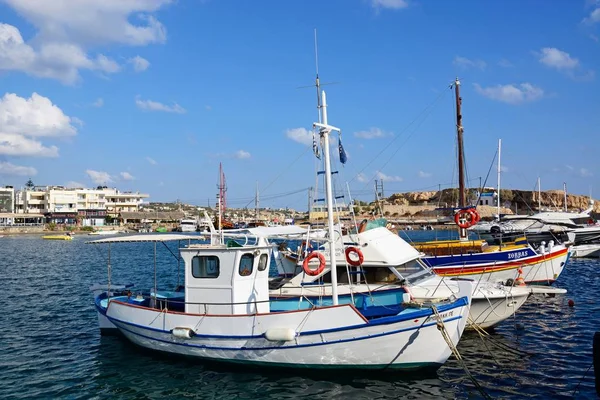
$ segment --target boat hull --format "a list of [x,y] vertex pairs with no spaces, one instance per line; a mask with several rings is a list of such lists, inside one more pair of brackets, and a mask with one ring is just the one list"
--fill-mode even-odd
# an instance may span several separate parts
[[497,253],[484,253],[466,254],[458,256],[432,257],[424,257],[423,259],[438,275],[448,277],[460,277],[472,279],[476,281],[503,282],[510,280],[516,280],[520,274],[526,283],[551,284],[557,279],[564,269],[570,256],[570,250],[562,245],[545,254],[538,254],[517,258],[504,260],[500,257],[495,261],[490,261],[489,256]]
[[[109,320],[133,343],[148,349],[216,361],[298,368],[317,368],[410,369],[440,367],[452,353],[436,325],[436,319],[428,308],[418,313],[411,313],[382,319],[378,322],[367,321],[350,305],[335,306],[295,312],[243,315],[212,316],[167,312],[137,306],[118,301],[111,301],[106,314]],[[437,308],[454,346],[458,342],[466,323],[469,307],[469,297],[463,297],[453,302]],[[291,340],[268,340],[269,330],[292,329],[295,334]],[[193,330],[193,336],[186,338],[174,336],[173,329],[182,327]]]

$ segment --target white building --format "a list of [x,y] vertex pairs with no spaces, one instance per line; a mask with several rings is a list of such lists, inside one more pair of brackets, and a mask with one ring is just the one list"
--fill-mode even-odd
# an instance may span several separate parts
[[103,189],[106,199],[106,206],[107,214],[115,218],[118,217],[119,213],[123,211],[128,212],[138,212],[145,198],[149,198],[149,195],[137,192],[122,192],[114,188],[105,188]]
[[[103,226],[108,215],[116,218],[121,211],[138,212],[140,206],[149,195],[136,192],[122,192],[115,188],[99,187],[95,189],[79,188],[72,189],[59,186],[37,186],[33,188],[14,191],[14,204],[12,212],[25,215],[34,214],[38,216],[45,216],[46,222],[61,224],[75,224],[79,223],[83,226]],[[0,210],[2,206],[2,192],[0,187]]]

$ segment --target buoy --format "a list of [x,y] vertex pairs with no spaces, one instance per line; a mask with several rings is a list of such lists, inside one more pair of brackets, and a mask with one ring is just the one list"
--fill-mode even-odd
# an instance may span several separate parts
[[571,299],[569,299],[568,302],[568,306],[570,307],[574,307],[575,304],[573,300]]

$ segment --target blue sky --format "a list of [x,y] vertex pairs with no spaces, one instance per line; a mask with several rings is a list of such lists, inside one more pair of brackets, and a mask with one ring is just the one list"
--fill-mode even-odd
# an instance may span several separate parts
[[[502,141],[503,188],[534,189],[539,176],[544,190],[560,189],[565,181],[571,194],[599,193],[600,93],[596,72],[600,69],[600,1],[507,1],[339,0],[323,1],[65,0],[59,3],[42,0],[0,0],[0,184],[22,186],[30,176],[36,184],[95,186],[99,184],[149,193],[152,201],[181,201],[203,205],[216,200],[219,162],[226,173],[229,206],[253,208],[253,197],[258,184],[262,206],[307,209],[307,188],[315,185],[316,162],[311,150],[311,125],[317,118],[315,89],[298,87],[312,85],[315,76],[314,29],[318,30],[320,81],[337,83],[326,86],[330,123],[342,128],[342,140],[349,157],[346,165],[338,166],[337,188],[349,185],[354,198],[372,200],[375,179],[383,180],[385,194],[452,186],[456,181],[454,101],[449,85],[458,76],[461,81],[468,176],[474,186],[486,177],[501,137]],[[487,186],[496,186],[495,165]]]

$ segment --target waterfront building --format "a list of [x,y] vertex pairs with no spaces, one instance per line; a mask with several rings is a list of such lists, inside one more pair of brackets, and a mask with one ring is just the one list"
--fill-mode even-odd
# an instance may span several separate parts
[[115,188],[103,188],[103,192],[105,193],[106,205],[106,211],[108,215],[114,218],[117,218],[121,212],[140,212],[140,207],[143,203],[144,199],[149,197],[149,195],[138,192],[122,192]]
[[[120,212],[138,212],[143,202],[150,195],[137,192],[122,192],[115,188],[108,188],[104,186],[100,186],[94,189],[84,188],[66,188],[62,186],[36,186],[19,190],[0,188],[0,224],[7,224],[16,223],[18,218],[23,224],[26,219],[30,222],[35,221],[50,223],[87,226],[104,226],[107,215],[117,219]],[[12,211],[1,211],[9,205]],[[8,198],[14,199],[11,203]]]

